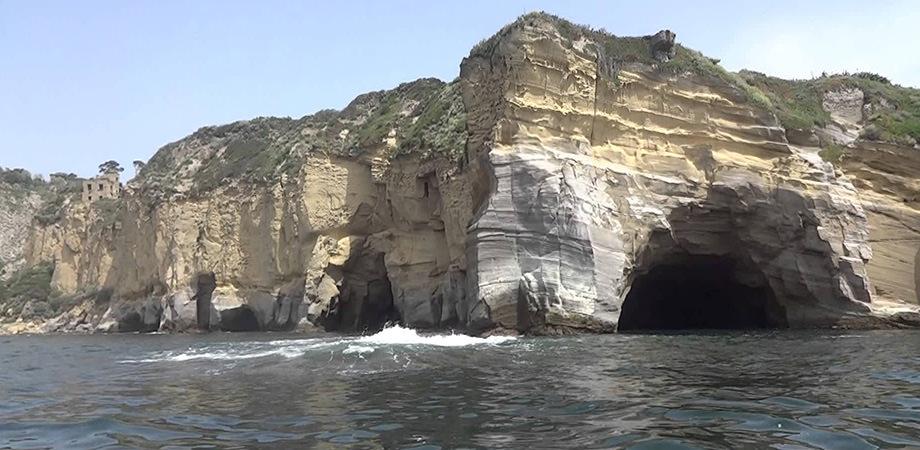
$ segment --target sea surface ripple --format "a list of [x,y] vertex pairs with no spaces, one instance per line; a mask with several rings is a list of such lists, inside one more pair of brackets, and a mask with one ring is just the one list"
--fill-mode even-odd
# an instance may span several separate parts
[[835,332],[791,331],[582,336],[557,338],[472,337],[456,334],[427,334],[396,327],[368,336],[312,336],[278,333],[180,335],[0,336],[0,448],[22,449],[145,448],[408,448],[419,449],[464,448],[797,449],[834,449],[920,448],[920,331]]

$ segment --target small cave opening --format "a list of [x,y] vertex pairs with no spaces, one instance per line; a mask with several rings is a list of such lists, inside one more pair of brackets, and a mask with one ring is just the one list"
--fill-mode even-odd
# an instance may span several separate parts
[[147,323],[140,312],[131,312],[124,315],[118,322],[117,328],[119,332],[141,332],[145,333],[154,332],[158,330],[159,321]]
[[240,307],[224,310],[220,312],[220,325],[222,331],[239,332],[260,331],[259,321],[254,312],[248,305],[241,305]]
[[784,310],[777,301],[763,274],[750,263],[745,264],[732,257],[683,255],[654,265],[636,276],[623,303],[618,326],[618,331],[644,331],[698,329],[757,329],[786,327]]
[[144,326],[143,320],[140,314],[136,312],[130,312],[122,317],[118,322],[118,332],[138,332],[143,330]]
[[202,273],[197,276],[196,285],[196,292],[194,298],[196,305],[196,324],[198,329],[207,331],[210,327],[210,315],[212,307],[212,298],[213,292],[216,288],[216,278],[213,272],[209,273]]

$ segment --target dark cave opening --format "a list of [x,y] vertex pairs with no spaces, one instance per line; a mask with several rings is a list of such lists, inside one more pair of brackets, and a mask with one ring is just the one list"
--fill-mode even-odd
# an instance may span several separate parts
[[260,331],[260,327],[259,322],[253,310],[247,305],[241,305],[240,307],[224,310],[220,312],[220,319],[221,329],[224,331],[237,332]]
[[122,317],[118,322],[118,332],[154,332],[158,330],[159,326],[159,320],[155,323],[146,323],[140,312],[130,312]]
[[196,302],[196,324],[198,329],[207,331],[210,327],[210,315],[212,307],[212,296],[216,286],[216,278],[214,273],[202,273],[197,276],[196,285],[196,292],[194,298]]
[[654,265],[649,270],[639,274],[634,280],[623,304],[619,320],[618,331],[700,329],[740,329],[785,328],[784,312],[762,274],[748,265],[741,265],[735,259],[724,257],[687,255]]
[[388,278],[385,275],[382,279],[372,280],[367,284],[367,302],[363,310],[358,319],[356,331],[378,331],[389,323],[400,322],[400,317],[395,307],[392,291],[392,287]]
[[401,318],[394,304],[393,288],[387,272],[383,253],[363,255],[351,261],[345,270],[334,314],[332,318],[326,322],[326,329],[330,331],[359,332],[374,332],[380,330],[389,323],[399,323]]
[[118,332],[135,332],[142,331],[144,326],[143,320],[139,313],[135,312],[130,312],[120,319],[118,323]]

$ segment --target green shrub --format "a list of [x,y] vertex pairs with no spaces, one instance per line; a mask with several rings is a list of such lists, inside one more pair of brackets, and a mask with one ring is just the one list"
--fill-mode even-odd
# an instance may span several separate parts
[[770,102],[773,111],[783,126],[788,129],[808,129],[815,126],[824,127],[830,120],[830,116],[823,108],[823,92],[804,82],[780,79],[749,71],[742,71],[739,75],[750,85],[765,93]]
[[0,167],[0,182],[29,189],[43,188],[47,187],[47,183],[43,179],[38,176],[34,176],[27,170],[19,168],[11,169]]
[[[368,111],[361,115],[363,122],[352,128],[347,147],[350,155],[355,156],[365,149],[379,147],[394,129],[398,147],[403,140],[417,136],[420,129],[437,121],[444,112],[438,98],[446,84],[436,79],[421,79],[410,83],[405,83],[390,91],[374,93],[367,99],[380,98],[376,103],[365,103],[372,105]],[[423,123],[416,127],[420,119]]]
[[64,203],[66,199],[66,195],[58,195],[56,194],[46,201],[35,215],[35,220],[41,225],[48,226],[58,222],[63,218],[64,210]]
[[888,78],[881,75],[869,72],[858,72],[853,75],[854,77],[863,79],[870,80],[885,84],[892,84]]
[[81,303],[84,297],[81,295],[59,295],[57,296],[53,296],[48,299],[48,303],[50,308],[54,314],[61,314],[75,307]]
[[41,225],[48,226],[58,222],[63,218],[65,210],[65,204],[68,199],[72,202],[79,200],[82,187],[82,180],[73,176],[57,176],[51,190],[45,197],[43,205],[35,214],[34,219]]
[[97,214],[96,218],[99,224],[102,229],[113,227],[118,221],[122,204],[119,199],[105,198],[100,198],[91,204],[92,208],[96,210]]
[[826,161],[832,163],[837,163],[841,160],[845,153],[845,149],[841,146],[836,144],[828,144],[819,151],[819,155]]
[[466,125],[467,119],[458,81],[454,81],[443,88],[440,92],[430,97],[426,103],[422,105],[420,113],[415,121],[399,137],[399,144],[394,157],[407,154],[418,153],[424,158],[441,156],[458,163],[465,153],[465,147],[467,135]]
[[0,283],[0,299],[7,299],[19,297],[27,297],[33,299],[47,299],[51,292],[50,284],[53,271],[53,265],[49,263],[42,263],[31,267],[22,269],[15,273],[4,283]]
[[830,121],[830,114],[823,109],[823,98],[828,91],[857,88],[864,92],[866,104],[871,105],[871,112],[864,120],[866,124],[861,136],[866,139],[887,141],[911,145],[920,139],[920,90],[894,85],[886,78],[880,75],[864,72],[851,75],[846,73],[842,74],[827,75],[809,80],[785,80],[749,71],[742,71],[741,75],[751,84],[766,92],[775,107],[775,111],[784,127],[797,129],[826,126]]
[[354,145],[361,148],[368,147],[374,147],[380,145],[384,139],[397,124],[399,117],[401,103],[395,92],[391,92],[384,96],[379,105],[375,107],[365,123],[359,126],[355,132],[354,137],[355,140]]
[[43,319],[51,317],[54,315],[54,311],[48,302],[35,300],[29,300],[24,302],[23,306],[20,310],[21,314],[20,317],[25,320]]
[[[51,294],[51,280],[54,266],[45,262],[31,267],[21,269],[12,275],[5,281],[0,283],[0,311],[5,312],[9,310],[17,315],[29,301],[42,302],[47,302]],[[42,308],[38,307],[39,313]]]
[[258,139],[232,140],[227,146],[219,160],[214,160],[203,166],[196,176],[198,185],[201,190],[209,190],[218,186],[225,180],[229,178],[236,178],[269,170],[271,155],[264,151],[268,145],[263,141]]

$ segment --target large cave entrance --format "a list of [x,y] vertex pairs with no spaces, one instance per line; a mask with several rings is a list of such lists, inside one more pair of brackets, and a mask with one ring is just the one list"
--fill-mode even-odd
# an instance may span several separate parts
[[738,329],[781,328],[786,326],[784,311],[777,301],[764,276],[751,263],[732,256],[720,256],[679,254],[669,256],[636,274],[622,306],[618,329],[623,331],[700,329]]

